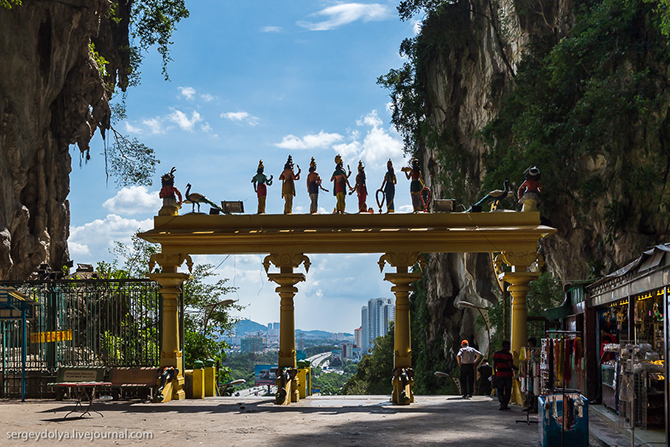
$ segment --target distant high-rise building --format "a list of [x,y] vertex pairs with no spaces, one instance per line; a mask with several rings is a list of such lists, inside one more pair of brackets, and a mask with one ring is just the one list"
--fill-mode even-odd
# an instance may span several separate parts
[[354,348],[361,348],[362,344],[362,327],[360,327],[354,330]]
[[262,337],[260,333],[256,334],[241,338],[241,352],[246,353],[254,353],[263,352],[264,348],[264,342]]
[[365,347],[364,352],[367,352],[367,347],[369,344],[369,331],[368,310],[368,306],[362,306],[361,313],[361,348]]
[[395,313],[395,307],[392,299],[386,298],[376,298],[369,300],[368,305],[362,307],[361,315],[362,319],[361,323],[362,347],[363,353],[368,352],[373,346],[373,342],[377,337],[385,335],[388,331],[390,322],[394,321]]

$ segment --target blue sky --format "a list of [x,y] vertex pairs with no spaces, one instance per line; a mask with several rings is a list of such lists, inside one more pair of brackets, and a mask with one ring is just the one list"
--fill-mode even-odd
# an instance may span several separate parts
[[[274,175],[276,183],[268,188],[267,213],[282,213],[283,203],[278,177],[289,153],[303,171],[294,202],[294,212],[309,212],[309,199],[304,185],[310,158],[314,155],[321,175],[327,182],[334,168],[334,156],[339,153],[355,172],[359,159],[365,162],[369,189],[368,205],[377,209],[373,195],[382,182],[386,161],[392,157],[397,174],[396,212],[410,212],[409,183],[399,170],[405,164],[400,137],[391,126],[388,91],[375,84],[377,77],[402,64],[398,51],[401,40],[416,33],[416,23],[399,21],[395,1],[362,2],[250,0],[242,2],[197,0],[187,3],[192,16],[179,24],[171,46],[170,83],[163,80],[160,57],[152,50],[143,63],[141,86],[129,89],[127,99],[128,120],[117,125],[117,129],[154,148],[160,161],[153,187],[114,188],[113,179],[106,185],[100,137],[92,142],[92,160],[80,167],[78,151],[72,147],[70,254],[75,262],[92,263],[113,258],[108,251],[114,241],[128,242],[136,229],[149,230],[161,204],[158,194],[161,175],[176,166],[176,186],[184,193],[186,183],[212,200],[243,200],[246,212],[256,212],[256,199],[251,182],[260,158],[264,161],[267,175]],[[349,332],[360,325],[360,308],[371,298],[393,296],[377,265],[378,255],[310,255],[313,264],[296,297],[296,328]],[[279,320],[279,299],[261,266],[262,256],[230,256],[217,271],[240,289],[234,297],[247,307],[240,315],[264,324]],[[319,202],[322,214],[332,212],[336,198],[323,192]],[[225,257],[199,256],[196,261],[219,265]],[[356,212],[356,196],[347,196],[347,212]],[[188,204],[180,212],[191,212]]]

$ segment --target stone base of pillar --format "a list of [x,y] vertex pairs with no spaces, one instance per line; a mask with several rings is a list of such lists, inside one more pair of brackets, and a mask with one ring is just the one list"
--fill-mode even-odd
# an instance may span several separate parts
[[[282,389],[281,383],[281,379],[278,379],[277,382],[278,390],[275,397],[275,405],[288,405],[292,402],[297,402],[299,399],[299,391],[296,384],[293,384],[294,380],[287,381],[285,386]],[[296,391],[298,395],[296,400],[295,396]]]
[[168,402],[172,400],[182,400],[186,399],[186,395],[183,389],[184,384],[185,380],[183,376],[179,375],[176,379],[170,380],[172,381],[166,383],[164,388],[162,392],[164,398],[160,401],[155,402],[163,403]]
[[405,386],[402,385],[402,381],[400,377],[393,377],[393,383],[392,402],[395,404],[408,405],[414,402],[413,381],[407,382]]

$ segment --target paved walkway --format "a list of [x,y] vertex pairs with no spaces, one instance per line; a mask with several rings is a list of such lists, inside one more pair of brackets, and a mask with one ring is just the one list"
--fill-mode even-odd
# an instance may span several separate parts
[[[138,402],[95,402],[94,407],[101,411],[104,417],[94,413],[83,418],[61,419],[74,405],[74,401],[29,401],[25,402],[7,401],[0,403],[0,445],[56,445],[60,435],[60,445],[88,445],[103,446],[141,444],[168,447],[183,447],[187,445],[266,446],[466,446],[539,446],[538,424],[516,423],[525,416],[516,405],[512,411],[499,411],[497,402],[487,397],[479,396],[467,401],[455,396],[416,396],[416,403],[409,406],[390,405],[387,396],[335,396],[331,397],[312,397],[286,407],[277,407],[266,397],[230,397],[168,402],[164,404],[146,404]],[[19,438],[31,433],[52,439],[23,441]],[[150,439],[128,439],[143,434]],[[127,439],[103,439],[111,435]]]

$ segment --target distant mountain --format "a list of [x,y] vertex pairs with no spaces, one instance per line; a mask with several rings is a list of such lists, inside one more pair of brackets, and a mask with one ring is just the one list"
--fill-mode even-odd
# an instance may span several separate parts
[[[246,334],[262,331],[264,332],[268,330],[267,326],[248,319],[244,319],[235,324],[235,331],[238,337]],[[334,334],[326,331],[316,330],[304,331],[296,328],[296,335],[302,333],[305,337],[309,338],[328,339]],[[353,337],[354,334],[347,333],[343,334],[348,337]]]
[[[331,337],[333,333],[325,331],[317,330],[304,331],[296,328],[296,335],[301,334],[299,333],[305,334],[306,337],[323,339],[327,339]],[[353,334],[347,333],[342,334],[348,337],[353,337]]]
[[235,331],[238,336],[249,333],[263,331],[267,331],[268,327],[265,325],[252,321],[248,319],[243,319],[245,320],[241,320],[235,324]]

